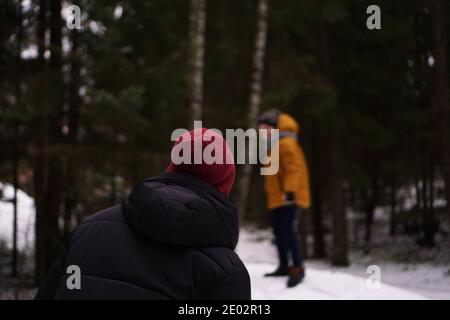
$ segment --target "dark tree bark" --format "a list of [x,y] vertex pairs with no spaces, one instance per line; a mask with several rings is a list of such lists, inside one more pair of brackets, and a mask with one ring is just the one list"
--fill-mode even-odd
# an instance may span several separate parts
[[299,209],[300,213],[298,216],[297,227],[299,238],[299,248],[302,258],[306,260],[309,256],[308,244],[307,241],[309,230],[308,215],[309,213],[304,210]]
[[[45,197],[47,185],[47,149],[48,141],[47,137],[48,125],[48,97],[44,96],[40,98],[40,107],[35,136],[35,145],[33,167],[33,184],[36,212],[36,226],[35,275],[38,286],[43,279],[48,269],[49,264],[47,260],[47,217],[45,205]],[[38,52],[38,72],[45,75],[47,71],[46,61],[44,55],[46,49],[45,38],[45,34],[47,29],[48,19],[48,5],[47,0],[39,0],[39,8],[37,34]],[[44,89],[47,86],[46,77],[43,77],[41,85]]]
[[82,102],[80,98],[79,91],[81,83],[80,75],[81,65],[81,60],[79,50],[79,32],[77,29],[73,29],[70,34],[72,44],[71,59],[70,85],[69,89],[68,134],[67,139],[71,151],[70,156],[65,158],[65,169],[67,176],[65,189],[64,224],[63,234],[65,238],[71,231],[71,223],[75,208],[78,201],[78,153],[77,151],[79,131],[80,114],[80,110]]
[[[339,131],[337,127],[337,122],[329,125],[328,134],[328,142],[326,145],[326,151],[328,156],[329,168],[328,166],[329,178],[328,184],[329,192],[329,206],[332,217],[332,244],[331,261],[333,265],[340,266],[344,266],[348,265],[348,245],[347,224],[345,200],[345,196],[343,187],[344,179],[341,157]],[[322,76],[326,83],[331,84],[330,73],[330,65],[329,56],[330,52],[329,43],[329,37],[327,27],[323,22],[318,25],[319,57]]]
[[[17,194],[19,187],[19,163],[20,159],[19,148],[20,143],[19,136],[19,122],[16,115],[13,122],[13,168],[12,172],[13,176],[13,185],[14,189],[13,202],[13,247],[12,252],[11,273],[13,277],[18,277],[18,254],[17,239],[18,207]],[[15,80],[15,84],[16,106],[19,106],[21,101],[21,82],[20,77],[23,71],[22,68],[21,55],[23,36],[23,17],[21,4],[18,4],[18,26],[17,37],[16,60],[16,68],[17,76]]]
[[326,256],[323,225],[323,206],[322,204],[323,200],[321,191],[322,187],[321,182],[323,177],[319,174],[322,172],[322,164],[320,161],[320,152],[319,148],[322,146],[321,139],[321,134],[318,129],[312,129],[312,155],[313,159],[311,168],[313,169],[311,178],[312,186],[312,212],[311,216],[313,229],[313,237],[314,241],[313,250],[313,254],[314,258],[323,258]]
[[389,192],[390,204],[390,236],[395,236],[397,232],[397,196],[396,198],[397,190],[397,177],[394,171],[391,175],[390,188]]
[[433,199],[434,201],[434,189],[433,185],[434,177],[434,167],[433,154],[431,153],[427,158],[428,161],[424,161],[423,180],[424,182],[422,190],[424,200],[423,205],[424,203],[422,214],[422,236],[419,240],[419,244],[428,247],[435,247],[435,242],[434,237],[436,230],[436,226],[434,216]]
[[447,211],[449,226],[450,224],[450,120],[449,87],[448,82],[446,36],[445,32],[446,28],[445,11],[443,0],[431,0],[431,10],[434,39],[434,56],[435,60],[434,69],[434,76],[435,96],[439,110],[439,120],[440,140],[442,167],[442,171],[445,184],[445,195],[447,203]]
[[12,277],[18,277],[18,253],[17,240],[18,236],[17,232],[18,216],[18,206],[17,195],[19,187],[19,129],[19,125],[15,119],[13,126],[14,145],[13,156],[13,185],[14,189],[13,202],[13,243],[12,250],[11,273]]
[[329,205],[331,210],[333,226],[333,244],[331,256],[331,261],[333,265],[340,266],[344,266],[348,265],[348,252],[347,229],[347,221],[345,207],[345,198],[343,186],[343,176],[340,152],[337,140],[337,131],[330,135],[328,150],[330,165],[330,181],[329,185],[330,189],[330,201]]
[[416,160],[416,164],[414,167],[414,181],[416,200],[416,209],[418,212],[422,210],[422,195],[420,185],[420,180],[418,171],[419,171],[417,163],[420,161],[417,158]]
[[[60,0],[51,0],[48,7],[47,0],[41,0],[38,19],[39,67],[43,76],[42,93],[40,119],[41,121],[36,133],[36,149],[34,169],[34,183],[36,207],[36,278],[38,285],[42,280],[59,254],[61,238],[58,222],[60,216],[63,184],[64,179],[62,167],[62,128],[63,106],[62,47],[62,40],[61,33],[62,25]],[[48,66],[44,54],[46,49],[45,42],[45,32],[50,26],[50,60]],[[49,22],[47,16],[49,10],[50,16]]]
[[50,11],[50,29],[51,33],[50,40],[50,66],[51,84],[52,88],[51,111],[49,115],[50,123],[49,142],[50,146],[48,170],[46,204],[48,219],[48,231],[47,238],[48,252],[47,259],[51,265],[56,259],[60,250],[61,240],[61,236],[58,224],[61,211],[63,184],[64,180],[62,159],[63,149],[62,125],[63,111],[63,94],[64,90],[62,72],[62,42],[61,31],[62,27],[61,10],[61,0],[51,0]]
[[[372,229],[373,223],[374,213],[378,199],[379,188],[378,181],[378,170],[376,166],[372,170],[372,184],[370,190],[367,195],[366,200],[366,204],[365,235],[365,241],[366,249],[369,249],[372,236]],[[377,159],[373,162],[376,163]]]

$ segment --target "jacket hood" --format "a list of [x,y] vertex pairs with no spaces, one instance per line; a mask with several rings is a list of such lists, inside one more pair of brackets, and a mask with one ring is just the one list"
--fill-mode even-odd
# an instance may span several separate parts
[[278,118],[278,129],[281,131],[285,131],[292,132],[296,134],[300,133],[299,132],[299,125],[296,120],[289,115],[284,113],[281,113]]
[[127,198],[122,201],[122,209],[126,220],[137,232],[146,237],[169,244],[188,246],[222,246],[234,249],[237,243],[239,230],[238,225],[238,218],[236,209],[226,197],[215,188],[190,174],[178,172],[166,172],[157,177],[147,179],[137,185]]

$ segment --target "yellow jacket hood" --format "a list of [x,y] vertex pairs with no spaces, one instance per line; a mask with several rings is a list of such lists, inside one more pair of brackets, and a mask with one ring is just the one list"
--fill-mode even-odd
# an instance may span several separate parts
[[287,131],[292,132],[298,134],[299,132],[299,125],[296,120],[289,115],[284,113],[279,114],[278,123],[278,129],[281,131]]

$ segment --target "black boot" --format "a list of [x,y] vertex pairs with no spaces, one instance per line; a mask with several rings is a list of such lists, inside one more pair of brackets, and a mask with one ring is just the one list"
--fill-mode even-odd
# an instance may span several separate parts
[[294,287],[300,283],[301,283],[305,276],[305,272],[303,267],[293,266],[295,267],[290,267],[288,273],[289,273],[289,277],[287,283],[287,287],[290,288]]
[[267,273],[263,276],[268,277],[286,276],[287,276],[289,271],[288,267],[279,266],[276,270],[270,273]]

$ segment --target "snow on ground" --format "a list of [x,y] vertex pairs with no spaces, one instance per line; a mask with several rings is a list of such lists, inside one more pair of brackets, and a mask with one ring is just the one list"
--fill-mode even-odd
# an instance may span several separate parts
[[[35,211],[33,199],[21,190],[18,190],[18,247],[21,252],[31,252],[33,249],[34,237]],[[14,190],[12,184],[2,183],[0,181],[0,244],[5,245],[7,249],[12,249],[13,225],[13,205],[11,201],[14,195]]]
[[380,289],[370,289],[366,284],[366,279],[341,272],[313,269],[307,267],[307,275],[303,283],[294,288],[286,288],[286,278],[265,278],[262,276],[265,272],[274,270],[274,264],[266,263],[258,264],[252,263],[248,263],[247,268],[251,276],[252,290],[252,299],[287,300],[302,300],[357,299],[373,300],[380,299],[406,299],[411,300],[426,299],[425,297],[417,293],[385,284],[381,284]]
[[275,248],[272,244],[270,231],[252,231],[245,229],[241,231],[237,252],[246,265],[251,277],[253,299],[412,299],[425,299],[429,298],[450,299],[450,276],[445,272],[450,268],[446,266],[434,266],[430,264],[418,264],[414,265],[383,262],[378,263],[381,271],[381,284],[378,290],[366,285],[369,275],[366,271],[369,264],[359,263],[357,262],[346,268],[335,268],[322,261],[306,261],[306,276],[303,283],[294,288],[286,288],[286,278],[263,278],[264,273],[275,270],[277,263],[277,257]]

